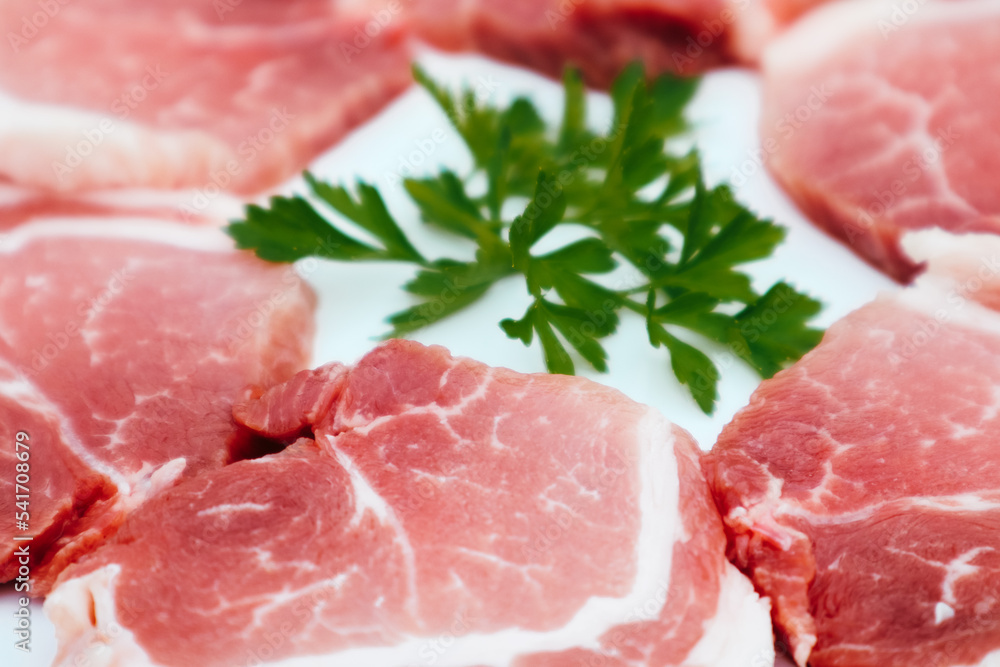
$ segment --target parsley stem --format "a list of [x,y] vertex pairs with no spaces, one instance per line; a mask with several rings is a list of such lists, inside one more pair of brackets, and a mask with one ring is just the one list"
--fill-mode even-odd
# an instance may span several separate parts
[[[506,335],[527,345],[539,344],[548,371],[572,374],[579,359],[602,373],[610,367],[603,341],[618,330],[623,310],[643,316],[649,344],[667,356],[671,370],[706,414],[715,408],[719,370],[707,354],[675,335],[682,329],[730,346],[762,376],[771,375],[815,346],[822,333],[807,325],[821,305],[782,281],[760,294],[742,266],[769,257],[785,235],[771,220],[760,219],[734,199],[728,187],[706,187],[697,151],[674,154],[671,141],[688,130],[683,110],[696,91],[697,80],[664,75],[650,83],[639,65],[623,71],[611,92],[615,120],[605,133],[593,133],[586,123],[586,94],[581,78],[569,72],[564,80],[566,104],[560,127],[549,127],[531,101],[520,97],[503,109],[479,101],[469,90],[455,95],[415,67],[414,75],[442,109],[468,148],[473,167],[467,170],[442,169],[422,177],[406,178],[405,188],[423,223],[476,248],[474,257],[428,259],[415,247],[374,186],[360,181],[353,188],[323,182],[306,172],[307,196],[273,197],[269,206],[248,205],[245,218],[227,228],[239,247],[253,249],[262,260],[289,262],[312,256],[340,262],[393,261],[413,264],[416,275],[402,287],[415,299],[411,307],[389,316],[390,336],[406,336],[467,309],[485,296],[496,283],[514,274],[523,278],[531,303],[519,320],[507,318],[499,323]],[[540,253],[535,245],[561,224],[587,228],[586,237]],[[642,284],[618,291],[604,287],[594,276],[608,275],[624,264],[638,270]],[[314,205],[319,200],[340,215],[335,221]],[[518,216],[505,220],[504,212],[525,199]],[[358,239],[354,227],[366,233]]]
[[[626,308],[644,317],[644,318],[648,316],[648,310],[646,305],[627,298],[622,298],[622,305]],[[648,287],[642,290],[644,292],[648,291]]]

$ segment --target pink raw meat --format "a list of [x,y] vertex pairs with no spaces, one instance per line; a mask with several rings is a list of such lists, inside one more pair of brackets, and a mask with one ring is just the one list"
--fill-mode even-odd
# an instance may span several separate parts
[[18,568],[13,559],[13,535],[32,535],[33,593],[43,593],[60,568],[114,530],[128,512],[161,487],[254,453],[254,441],[230,418],[233,401],[246,382],[272,383],[284,380],[307,364],[312,347],[314,295],[290,269],[269,265],[232,248],[232,242],[216,227],[183,225],[163,219],[111,216],[75,217],[55,212],[37,215],[3,235],[0,250],[0,439],[9,444],[23,430],[30,438],[30,520],[26,530],[15,525],[15,448],[4,446],[0,464],[0,581],[12,580]]
[[410,12],[417,33],[431,43],[444,49],[477,51],[509,62],[526,66],[557,78],[568,64],[579,67],[590,85],[606,88],[626,65],[635,60],[642,60],[650,74],[667,71],[694,75],[728,60],[729,29],[738,19],[740,11],[723,0],[528,0],[510,0],[500,3],[487,0],[435,0],[413,3]]
[[832,326],[820,346],[791,368],[764,382],[723,432],[705,467],[729,534],[731,558],[753,578],[759,592],[772,598],[777,629],[788,639],[799,665],[815,667],[962,667],[995,665],[1000,649],[1000,389],[1000,237],[954,237],[934,229],[906,241],[916,261],[930,260],[930,269],[913,288],[883,296]]
[[350,368],[332,363],[266,391],[252,390],[235,409],[236,419],[268,436],[299,441],[281,453],[211,471],[162,494],[135,512],[111,543],[65,571],[45,606],[61,637],[60,666],[100,656],[108,664],[216,667],[279,662],[296,655],[320,655],[326,667],[402,667],[409,665],[552,667],[582,664],[708,666],[771,664],[773,651],[767,604],[724,558],[725,536],[699,466],[699,453],[688,435],[651,410],[612,390],[576,377],[522,374],[451,356],[442,348],[391,340]]
[[589,84],[605,89],[628,63],[640,59],[650,74],[670,72],[691,76],[725,64],[756,64],[767,42],[803,13],[826,0],[513,0],[501,3],[484,0],[435,0],[413,3],[406,8],[416,34],[437,47],[455,51],[474,51],[558,77],[568,65],[580,68]]
[[961,2],[912,3],[917,10],[905,13],[900,2],[837,2],[812,13],[768,48],[764,59],[765,101],[761,130],[771,172],[810,218],[872,263],[900,281],[910,280],[919,267],[900,251],[899,238],[908,230],[937,226],[954,232],[1000,231],[1000,192],[989,179],[1000,170],[1000,109],[995,100],[1000,83],[1000,2],[970,0]]
[[123,3],[99,0],[85,2],[10,0],[0,8],[0,31],[5,41],[0,56],[0,178],[62,192],[123,187],[196,188],[209,200],[221,188],[248,195],[270,187],[300,172],[316,156],[368,118],[408,85],[410,56],[397,21],[379,24],[366,3],[348,0],[233,0]]

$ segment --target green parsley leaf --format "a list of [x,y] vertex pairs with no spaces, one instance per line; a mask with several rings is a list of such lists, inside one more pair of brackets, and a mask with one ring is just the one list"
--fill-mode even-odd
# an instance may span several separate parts
[[[508,337],[529,346],[539,341],[547,370],[571,375],[580,361],[603,373],[610,363],[603,341],[617,332],[623,316],[643,317],[651,346],[666,350],[671,371],[703,411],[711,413],[718,399],[719,353],[741,359],[768,378],[816,345],[822,333],[808,324],[821,308],[819,303],[782,281],[759,293],[743,266],[768,258],[785,237],[783,228],[759,218],[734,199],[728,186],[708,187],[703,180],[698,152],[673,153],[670,143],[689,129],[683,112],[697,90],[698,80],[663,75],[650,82],[639,64],[627,68],[612,86],[613,120],[605,132],[593,132],[588,124],[587,93],[579,73],[568,70],[564,76],[565,108],[558,127],[550,128],[530,100],[521,97],[502,108],[479,99],[471,90],[451,92],[415,66],[414,77],[434,99],[467,146],[474,167],[467,174],[448,169],[405,181],[405,190],[416,205],[422,222],[475,248],[471,257],[428,259],[413,244],[373,186],[360,182],[352,189],[322,182],[307,173],[308,195],[272,198],[268,207],[248,206],[245,217],[228,228],[240,248],[249,248],[268,261],[288,262],[312,255],[339,261],[394,261],[414,264],[417,273],[404,287],[415,299],[414,306],[389,316],[390,336],[406,336],[451,316],[483,298],[499,280],[522,280],[530,303],[520,319],[501,319],[500,327]],[[555,229],[566,224],[577,228],[576,239],[541,253],[535,247]],[[624,264],[631,269],[635,284],[614,284],[609,277]],[[512,202],[519,202],[520,215],[504,218]]]

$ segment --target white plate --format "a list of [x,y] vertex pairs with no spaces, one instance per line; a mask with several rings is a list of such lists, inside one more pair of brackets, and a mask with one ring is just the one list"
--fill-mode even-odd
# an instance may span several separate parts
[[[739,169],[745,176],[735,189],[738,199],[760,214],[774,219],[789,228],[788,239],[773,259],[756,264],[750,272],[761,289],[782,278],[822,300],[826,307],[817,322],[824,327],[874,297],[878,291],[896,286],[808,223],[769,178],[758,159],[757,125],[760,89],[756,74],[742,70],[718,71],[707,76],[689,111],[708,180],[714,184],[732,179]],[[317,160],[311,169],[323,179],[351,181],[360,177],[381,186],[390,207],[423,248],[441,248],[439,239],[420,227],[413,208],[394,181],[405,161],[428,173],[440,166],[469,164],[461,142],[428,96],[415,88],[350,138]],[[579,364],[581,373],[657,408],[692,433],[706,450],[735,412],[746,403],[760,378],[738,362],[724,371],[720,387],[721,400],[714,416],[705,416],[673,378],[665,352],[648,347],[640,318],[625,317],[620,331],[607,341],[611,370],[607,376],[588,371]],[[380,265],[352,266],[322,263],[306,276],[320,294],[319,331],[313,362],[318,364],[334,360],[352,362],[367,352],[386,329],[384,316],[413,304],[399,288],[412,274],[412,268]],[[420,342],[446,345],[454,353],[524,372],[544,371],[540,351],[507,339],[496,324],[504,317],[520,317],[529,301],[522,284],[512,281],[499,285],[478,305],[414,336]],[[422,61],[433,75],[451,84],[470,83],[479,94],[502,103],[518,95],[530,95],[548,119],[557,120],[561,110],[561,87],[545,79],[479,58],[426,54]],[[18,597],[9,584],[0,593],[0,628],[11,628],[0,633],[0,664],[10,667],[48,666],[55,655],[54,629],[34,602],[32,652],[28,655],[14,649],[12,615]],[[594,94],[590,96],[597,126],[607,123],[611,115],[607,96]],[[300,180],[288,187],[301,190]],[[725,355],[721,346],[712,355]]]

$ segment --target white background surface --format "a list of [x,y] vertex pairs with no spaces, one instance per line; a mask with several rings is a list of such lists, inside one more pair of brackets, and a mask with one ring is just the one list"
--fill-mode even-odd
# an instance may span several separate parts
[[[825,302],[825,308],[817,323],[823,327],[873,298],[880,289],[895,289],[894,284],[806,222],[756,162],[759,83],[754,73],[734,69],[708,75],[689,112],[709,183],[728,181],[739,167],[751,174],[736,191],[737,198],[761,215],[771,217],[789,229],[788,239],[772,259],[754,265],[751,272],[761,289],[782,278]],[[468,165],[462,143],[428,96],[415,88],[374,120],[315,163],[311,169],[322,178],[350,182],[359,177],[379,185],[404,228],[413,231],[418,247],[432,252],[442,241],[421,229],[415,211],[389,177],[422,145],[434,144],[430,155],[420,168],[431,172],[436,165]],[[721,399],[715,415],[707,418],[673,378],[665,351],[649,348],[641,319],[625,315],[619,332],[606,342],[612,370],[606,376],[588,371],[581,360],[577,371],[655,407],[692,433],[704,449],[709,448],[724,425],[747,400],[760,380],[750,369],[738,364],[724,370],[720,388]],[[320,295],[319,330],[313,362],[317,364],[333,360],[352,362],[373,347],[376,338],[387,330],[384,316],[413,304],[399,288],[413,273],[408,266],[322,264],[307,276]],[[497,286],[480,304],[413,336],[421,342],[446,345],[454,353],[524,372],[544,371],[540,350],[507,339],[497,324],[504,317],[520,318],[529,302],[522,282],[513,280]],[[556,121],[561,111],[561,88],[548,80],[477,58],[450,58],[429,54],[423,60],[433,76],[456,85],[464,80],[488,98],[502,103],[520,94],[529,94],[547,117]],[[13,613],[17,598],[10,584],[0,590],[0,667],[49,666],[55,654],[55,632],[37,603],[33,604],[33,651],[27,655],[13,649]],[[592,95],[593,111],[598,127],[610,119],[610,104],[604,95]],[[440,129],[446,131],[446,139],[438,144],[430,138]]]

